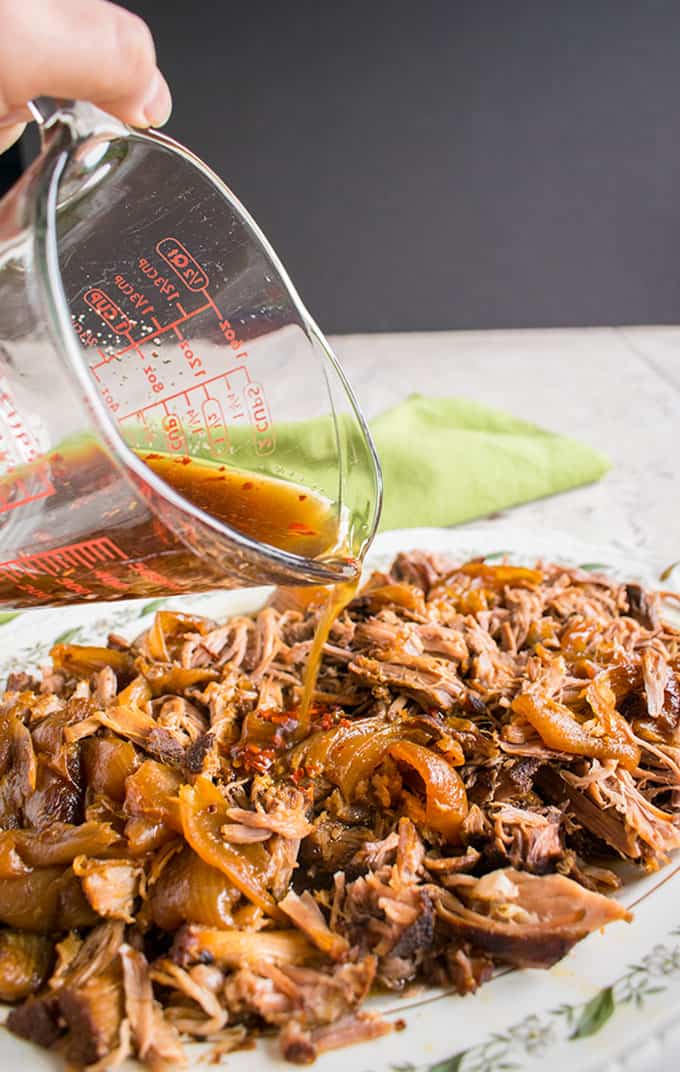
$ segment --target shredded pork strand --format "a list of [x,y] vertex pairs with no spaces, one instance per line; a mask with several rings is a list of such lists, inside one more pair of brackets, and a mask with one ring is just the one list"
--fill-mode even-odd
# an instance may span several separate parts
[[15,1034],[62,1053],[73,1068],[111,1069],[131,1055],[153,1069],[183,1064],[186,1040],[208,1041],[218,1056],[275,1030],[284,1059],[302,1064],[331,1049],[382,1036],[396,1025],[361,1008],[374,985],[399,991],[417,981],[473,992],[501,965],[547,968],[589,933],[631,916],[610,894],[620,886],[616,865],[623,858],[651,871],[680,846],[680,633],[663,621],[661,596],[584,570],[539,563],[532,569],[478,559],[458,565],[418,551],[398,555],[387,572],[374,573],[331,629],[313,697],[310,726],[299,718],[305,668],[321,610],[313,599],[302,612],[292,595],[278,594],[260,614],[219,622],[163,609],[136,642],[112,635],[107,648],[57,644],[41,681],[17,669],[9,677],[0,710],[0,998],[13,1005],[6,1024]]

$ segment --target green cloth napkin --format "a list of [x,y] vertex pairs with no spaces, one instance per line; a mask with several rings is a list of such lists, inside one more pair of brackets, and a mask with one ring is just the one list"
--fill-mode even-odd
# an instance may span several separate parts
[[383,470],[385,499],[380,529],[420,526],[449,526],[598,480],[611,466],[605,455],[570,438],[558,435],[494,409],[460,398],[439,399],[414,395],[370,422]]

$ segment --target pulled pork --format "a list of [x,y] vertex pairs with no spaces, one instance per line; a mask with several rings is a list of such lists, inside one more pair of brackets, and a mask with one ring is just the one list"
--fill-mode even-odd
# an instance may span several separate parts
[[41,682],[19,671],[11,675],[0,708],[0,998],[14,1005],[6,1024],[16,1034],[65,1054],[71,1066],[108,1068],[133,1055],[154,1068],[183,1062],[183,1039],[211,1040],[221,1054],[275,1028],[284,1058],[305,1064],[329,1049],[380,1036],[394,1027],[361,1009],[374,983],[398,991],[417,979],[473,993],[499,965],[547,968],[584,936],[630,914],[607,894],[620,884],[612,864],[624,858],[648,869],[659,867],[680,844],[680,634],[662,621],[660,596],[586,572],[542,563],[531,569],[474,560],[458,566],[423,553],[399,554],[388,573],[375,573],[330,629],[309,719],[301,717],[302,681],[322,606],[279,598],[259,614],[221,623],[161,609],[149,630],[132,643],[112,636],[108,648],[58,644]]

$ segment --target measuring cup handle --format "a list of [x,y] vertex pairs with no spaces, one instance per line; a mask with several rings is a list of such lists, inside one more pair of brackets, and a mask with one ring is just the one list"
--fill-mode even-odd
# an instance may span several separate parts
[[92,134],[106,134],[120,137],[129,134],[129,129],[123,123],[87,102],[40,96],[29,101],[28,106],[40,129],[43,142],[46,135],[57,124],[68,127],[74,138],[86,137]]
[[62,117],[64,113],[73,109],[75,102],[71,100],[65,100],[42,96],[29,101],[28,106],[35,120],[41,127],[45,127],[58,120]]

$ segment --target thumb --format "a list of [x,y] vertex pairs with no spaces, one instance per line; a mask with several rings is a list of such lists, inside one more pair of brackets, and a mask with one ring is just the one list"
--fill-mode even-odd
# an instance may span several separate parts
[[28,100],[42,95],[89,101],[134,126],[164,125],[171,111],[170,92],[156,64],[155,47],[150,30],[141,18],[105,0],[0,0],[0,115],[7,122],[25,118],[9,114],[25,107]]

